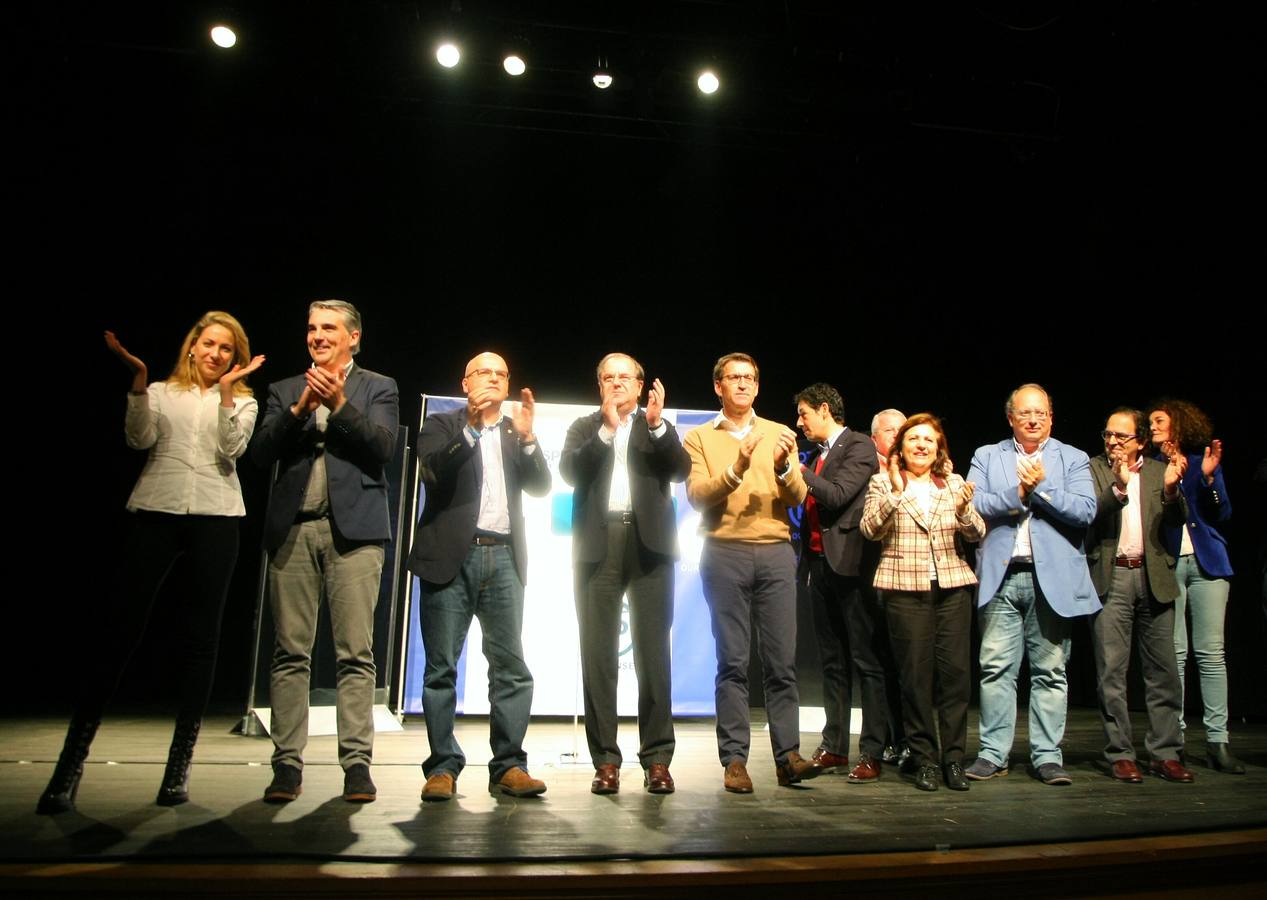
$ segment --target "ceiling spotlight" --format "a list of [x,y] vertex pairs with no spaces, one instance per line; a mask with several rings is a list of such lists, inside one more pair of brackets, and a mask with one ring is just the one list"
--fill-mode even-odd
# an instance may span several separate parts
[[604,90],[610,87],[613,82],[613,78],[607,62],[606,58],[600,56],[597,62],[597,66],[594,74],[592,78],[593,83],[599,90]]
[[503,61],[503,68],[510,76],[521,76],[526,70],[526,65],[523,59],[519,56],[515,54],[510,54],[505,57]]
[[461,56],[460,52],[457,46],[452,43],[447,42],[440,45],[436,51],[436,58],[440,65],[446,68],[453,68],[459,63]]
[[212,42],[221,48],[228,49],[234,47],[237,41],[237,36],[235,32],[230,26],[219,24],[212,27],[209,32]]
[[705,94],[713,94],[718,90],[720,83],[716,75],[710,71],[705,71],[699,75],[697,82],[698,89]]

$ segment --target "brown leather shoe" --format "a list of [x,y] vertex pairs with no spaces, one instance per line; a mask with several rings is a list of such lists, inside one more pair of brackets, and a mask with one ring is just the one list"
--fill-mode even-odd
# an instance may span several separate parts
[[753,785],[746,769],[745,761],[735,760],[727,765],[724,772],[724,787],[727,792],[747,794],[753,792]]
[[812,761],[820,765],[824,774],[844,772],[849,768],[849,761],[847,756],[836,754],[820,747],[813,754]]
[[779,786],[788,786],[817,777],[823,772],[822,765],[812,760],[805,760],[795,751],[790,751],[784,764],[776,764],[776,775]]
[[447,801],[453,798],[455,794],[456,782],[455,778],[449,773],[441,771],[433,773],[427,780],[421,793],[421,800],[425,802],[438,802]]
[[1122,782],[1135,784],[1142,783],[1143,777],[1135,761],[1130,759],[1119,759],[1112,762],[1111,774],[1114,779]]
[[616,764],[603,764],[596,767],[596,772],[591,784],[591,793],[603,795],[617,794],[619,790],[620,770]]
[[881,774],[881,766],[880,761],[868,754],[863,754],[848,775],[848,781],[852,783],[866,783],[878,781]]
[[1194,774],[1176,760],[1155,760],[1150,763],[1150,773],[1168,781],[1184,783],[1190,783],[1194,781]]
[[666,764],[650,764],[644,774],[644,786],[650,794],[670,794],[675,792],[675,784]]
[[543,781],[531,777],[527,771],[518,766],[507,771],[498,782],[490,782],[489,789],[491,794],[501,793],[520,798],[534,797],[546,793],[547,787]]

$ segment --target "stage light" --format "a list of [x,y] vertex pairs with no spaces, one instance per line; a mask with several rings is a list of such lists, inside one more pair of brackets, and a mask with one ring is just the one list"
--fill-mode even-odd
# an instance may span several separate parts
[[460,52],[457,46],[452,43],[447,42],[440,45],[436,51],[436,58],[440,65],[446,68],[452,68],[459,64],[461,56]]
[[611,86],[613,79],[610,74],[601,71],[595,73],[592,80],[596,88],[605,90]]
[[228,49],[234,47],[237,41],[237,36],[235,32],[230,26],[219,24],[212,27],[209,32],[212,42],[221,48]]
[[716,75],[712,72],[706,70],[699,75],[697,82],[698,89],[705,94],[713,94],[718,90],[720,83]]
[[526,65],[523,59],[519,55],[511,54],[505,57],[503,61],[503,68],[510,76],[521,76],[526,70]]

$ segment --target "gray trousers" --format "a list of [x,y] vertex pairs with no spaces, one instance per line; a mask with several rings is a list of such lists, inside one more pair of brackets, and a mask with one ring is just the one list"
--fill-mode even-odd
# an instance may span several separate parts
[[576,563],[575,598],[579,629],[587,743],[594,766],[623,763],[617,740],[617,709],[622,601],[627,591],[631,634],[629,642],[638,685],[639,760],[644,769],[653,764],[670,764],[675,748],[672,706],[670,635],[673,618],[674,586],[674,564],[672,559],[645,551],[638,538],[635,524],[608,521],[607,553],[602,563]]
[[749,691],[748,675],[751,628],[756,627],[763,672],[765,704],[775,762],[784,764],[790,752],[799,750],[799,699],[795,667],[797,618],[794,553],[790,543],[751,543],[708,539],[700,560],[701,582],[710,613],[717,658],[715,693],[719,755],[722,765],[748,760],[750,745]]
[[1103,610],[1094,616],[1091,629],[1098,676],[1098,694],[1106,741],[1104,753],[1107,760],[1135,759],[1127,693],[1127,672],[1131,657],[1132,633],[1138,639],[1149,727],[1145,737],[1145,747],[1153,760],[1176,760],[1183,745],[1183,736],[1179,726],[1182,696],[1173,643],[1174,607],[1155,600],[1148,589],[1144,568],[1132,569],[1115,567]]
[[382,543],[351,543],[335,535],[327,518],[294,524],[282,545],[271,555],[268,570],[269,600],[276,636],[271,668],[271,733],[275,746],[272,762],[303,768],[302,754],[307,742],[311,657],[323,591],[329,607],[336,658],[339,763],[345,770],[354,764],[370,764],[374,736],[372,712],[375,683],[373,648],[374,611],[379,593],[384,554]]

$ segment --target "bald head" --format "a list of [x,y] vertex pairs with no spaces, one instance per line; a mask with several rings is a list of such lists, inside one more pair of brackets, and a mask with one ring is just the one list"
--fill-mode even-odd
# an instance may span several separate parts
[[469,397],[478,394],[482,401],[491,401],[498,405],[507,398],[509,387],[509,376],[508,367],[504,359],[498,354],[486,351],[475,356],[467,363],[462,381],[463,392]]

